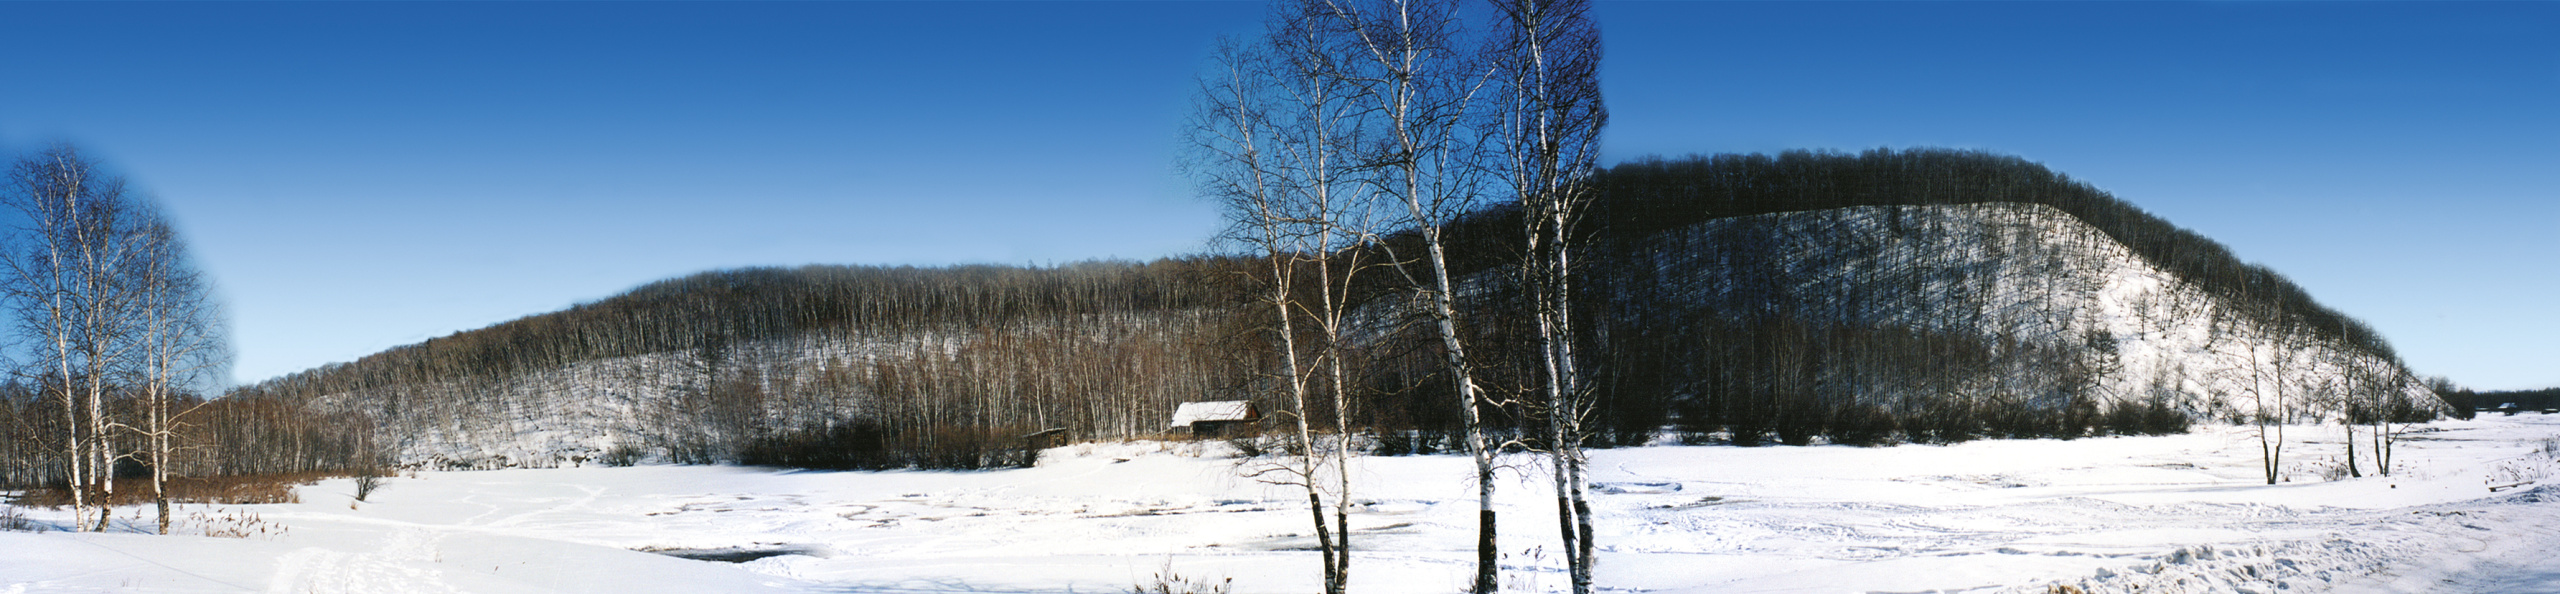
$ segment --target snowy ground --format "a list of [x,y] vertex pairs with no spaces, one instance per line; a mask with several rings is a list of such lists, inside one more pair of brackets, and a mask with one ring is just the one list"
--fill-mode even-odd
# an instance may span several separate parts
[[[2560,434],[2560,414],[2438,422],[2403,444],[2394,476],[2323,482],[2318,468],[2339,458],[2337,427],[2293,427],[2289,483],[2263,486],[2255,437],[2247,428],[2209,427],[2181,436],[1887,447],[1650,447],[1596,452],[1602,586],[1620,592],[2042,592],[2051,584],[2074,584],[2095,592],[2560,592],[2560,564],[2542,556],[2560,541],[2560,484],[2533,483],[2560,471],[2543,441]],[[301,488],[299,504],[183,508],[181,517],[253,514],[284,533],[263,538],[0,532],[0,592],[1120,592],[1163,571],[1233,580],[1237,594],[1318,590],[1302,496],[1238,476],[1236,461],[1195,444],[1101,444],[1052,449],[1038,468],[995,472],[794,472],[732,467],[654,467],[423,473],[393,480],[368,503],[353,504],[348,480]],[[1369,458],[1362,465],[1354,588],[1375,593],[1460,591],[1471,559],[1473,506],[1462,457]],[[1560,589],[1542,476],[1513,474],[1504,486],[1508,587],[1519,592]],[[739,563],[687,559],[635,550],[776,555]],[[28,510],[35,520],[60,526],[67,511]]]

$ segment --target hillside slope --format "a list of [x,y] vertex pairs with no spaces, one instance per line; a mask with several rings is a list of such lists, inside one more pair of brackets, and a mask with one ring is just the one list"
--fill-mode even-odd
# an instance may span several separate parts
[[[2222,247],[2067,178],[2015,158],[1944,150],[1856,154],[1799,153],[1641,162],[1609,171],[1589,224],[1579,309],[1605,443],[1644,443],[1666,425],[1739,443],[1891,440],[1958,441],[1978,436],[2080,435],[2098,429],[2095,416],[2121,408],[2215,420],[2425,417],[2441,407],[2370,329],[2318,304],[2275,272],[2238,262]],[[814,450],[1004,449],[1042,431],[1050,440],[1153,437],[1181,401],[1271,398],[1268,347],[1238,288],[1253,266],[1243,259],[1203,257],[1147,263],[1097,262],[1048,269],[983,266],[943,269],[831,267],[721,271],[649,285],[628,294],[243,388],[239,397],[289,399],[370,417],[399,462],[444,467],[546,465],[636,454],[691,461],[791,461]],[[1408,439],[1390,449],[1425,452],[1446,445],[1448,386],[1397,289],[1368,287],[1371,335],[1355,353],[1359,425]],[[1498,207],[1454,230],[1472,290],[1462,312],[1489,389],[1521,390],[1530,368],[1506,264],[1516,232]],[[1530,412],[1494,409],[1497,422],[1528,422]],[[854,465],[940,464],[886,457]]]
[[2203,419],[2244,420],[2269,399],[2268,411],[2335,419],[2351,403],[2429,411],[2440,404],[2394,360],[2250,302],[2222,298],[2150,262],[2078,218],[2043,204],[1982,203],[1935,206],[1865,206],[1715,219],[1653,234],[1643,248],[1601,265],[1589,290],[1605,294],[1602,350],[1613,353],[1622,373],[1642,377],[1638,387],[1691,398],[1714,414],[1757,405],[1784,408],[1787,402],[1751,403],[1736,400],[1812,400],[1817,407],[1876,406],[1908,417],[1941,405],[1945,394],[1964,394],[1990,406],[2053,409],[2081,400],[2100,408],[2153,399]]

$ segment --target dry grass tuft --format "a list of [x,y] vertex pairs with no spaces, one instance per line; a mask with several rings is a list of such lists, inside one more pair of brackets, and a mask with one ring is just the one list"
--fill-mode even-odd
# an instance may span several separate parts
[[182,522],[182,526],[194,528],[205,537],[271,540],[287,534],[287,528],[279,524],[267,522],[256,513],[242,510],[204,509],[188,515]]
[[1189,578],[1173,571],[1169,565],[1163,570],[1158,572],[1154,577],[1153,583],[1140,583],[1133,585],[1132,594],[1228,594],[1232,586],[1233,578],[1227,578],[1214,580],[1206,578]]
[[15,505],[0,505],[0,531],[37,532],[43,532],[45,527],[26,518],[21,508]]

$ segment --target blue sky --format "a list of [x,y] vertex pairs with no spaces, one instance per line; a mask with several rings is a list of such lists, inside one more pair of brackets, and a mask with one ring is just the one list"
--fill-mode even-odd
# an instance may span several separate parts
[[[119,166],[173,209],[233,308],[242,380],[255,380],[606,296],[648,281],[719,267],[821,263],[1042,263],[1194,253],[1219,223],[1170,168],[1191,82],[1216,35],[1251,32],[1263,7],[1251,2],[677,3],[10,3],[0,3],[0,146],[70,139]],[[2324,302],[2375,325],[2418,370],[2486,389],[2560,386],[2560,15],[2557,3],[1902,3],[1602,2],[1609,156],[1953,145],[2017,154],[2090,182],[2287,274]]]

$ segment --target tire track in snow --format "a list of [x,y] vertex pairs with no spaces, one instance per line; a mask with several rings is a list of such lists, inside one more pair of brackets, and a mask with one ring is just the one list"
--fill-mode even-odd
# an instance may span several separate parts
[[415,527],[397,530],[387,538],[382,548],[372,552],[354,554],[314,547],[296,550],[278,559],[277,569],[266,590],[267,594],[404,594],[461,593],[442,579],[443,571],[431,566],[441,561],[437,548],[444,535]]
[[493,528],[515,526],[520,524],[526,520],[537,516],[570,510],[587,508],[600,498],[608,489],[600,486],[566,485],[577,489],[583,493],[583,497],[568,503],[544,507],[484,522],[471,521],[491,514],[484,514],[465,521],[464,525],[482,528]]

